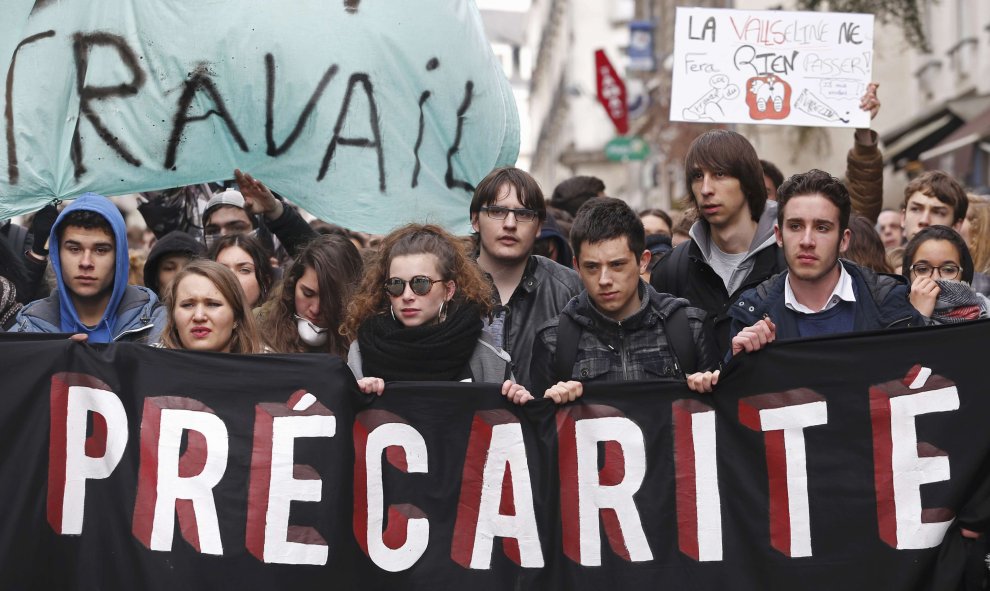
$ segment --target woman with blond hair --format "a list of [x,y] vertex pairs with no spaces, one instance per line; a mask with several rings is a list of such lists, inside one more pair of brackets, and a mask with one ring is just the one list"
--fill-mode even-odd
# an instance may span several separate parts
[[459,241],[440,227],[433,225],[409,224],[394,231],[383,239],[350,305],[342,333],[353,340],[348,356],[348,362],[363,392],[381,394],[388,381],[470,381],[502,384],[502,394],[519,403],[532,399],[527,390],[513,381],[508,353],[492,345],[483,329],[482,317],[491,312],[491,287]]
[[227,267],[210,260],[194,260],[185,265],[165,289],[165,300],[168,311],[167,322],[161,341],[162,348],[249,354],[263,352],[253,316],[237,279]]
[[965,240],[968,246],[973,259],[975,273],[990,273],[990,200],[986,197],[968,193],[969,204],[966,217],[960,232]]

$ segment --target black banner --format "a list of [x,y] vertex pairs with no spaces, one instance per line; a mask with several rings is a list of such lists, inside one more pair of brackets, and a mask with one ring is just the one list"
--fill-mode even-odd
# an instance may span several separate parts
[[496,386],[449,383],[390,383],[380,399],[359,394],[347,366],[328,356],[194,354],[128,345],[92,346],[69,342],[0,338],[4,402],[0,411],[0,587],[6,589],[536,589],[954,589],[976,542],[964,539],[959,528],[982,531],[990,514],[990,404],[980,367],[990,324],[980,323],[780,344],[733,361],[712,396],[696,396],[680,385],[652,382],[588,385],[578,403],[560,407],[539,399],[519,408],[505,402]]

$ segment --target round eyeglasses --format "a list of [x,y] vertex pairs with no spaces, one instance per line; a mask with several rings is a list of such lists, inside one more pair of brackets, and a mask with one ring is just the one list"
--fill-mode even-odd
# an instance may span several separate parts
[[427,276],[414,276],[414,277],[407,281],[397,277],[392,277],[386,280],[383,286],[386,293],[393,297],[400,297],[405,291],[406,284],[408,283],[414,294],[421,296],[427,295],[431,291],[433,284],[444,281],[442,279],[434,280]]

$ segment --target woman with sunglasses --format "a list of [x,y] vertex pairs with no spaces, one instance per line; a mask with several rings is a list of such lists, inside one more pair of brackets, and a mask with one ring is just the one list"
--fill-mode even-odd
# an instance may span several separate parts
[[990,301],[971,287],[974,271],[973,261],[968,248],[960,234],[946,226],[930,226],[919,231],[906,245],[901,273],[911,281],[910,302],[923,315],[930,318],[933,324],[948,324],[989,317]]
[[509,355],[492,345],[482,330],[482,318],[491,311],[490,288],[477,265],[467,256],[466,246],[437,225],[410,224],[394,231],[384,238],[351,304],[343,333],[353,339],[347,360],[363,392],[381,394],[387,381],[470,381],[502,384],[502,394],[519,404],[532,398],[526,389],[513,381]]
[[362,262],[360,255],[351,241],[341,235],[321,235],[307,244],[291,263],[270,299],[258,311],[261,333],[267,346],[275,353],[294,353],[321,352],[346,357],[349,342],[339,332],[350,297],[361,276]]

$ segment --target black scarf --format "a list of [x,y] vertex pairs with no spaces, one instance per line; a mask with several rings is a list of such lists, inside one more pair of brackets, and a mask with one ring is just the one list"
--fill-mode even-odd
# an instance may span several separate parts
[[453,306],[443,323],[406,328],[388,313],[378,314],[365,320],[358,329],[358,339],[362,361],[362,371],[365,376],[379,377],[387,381],[455,381],[465,377],[465,369],[475,348],[483,326],[478,306],[472,302]]

